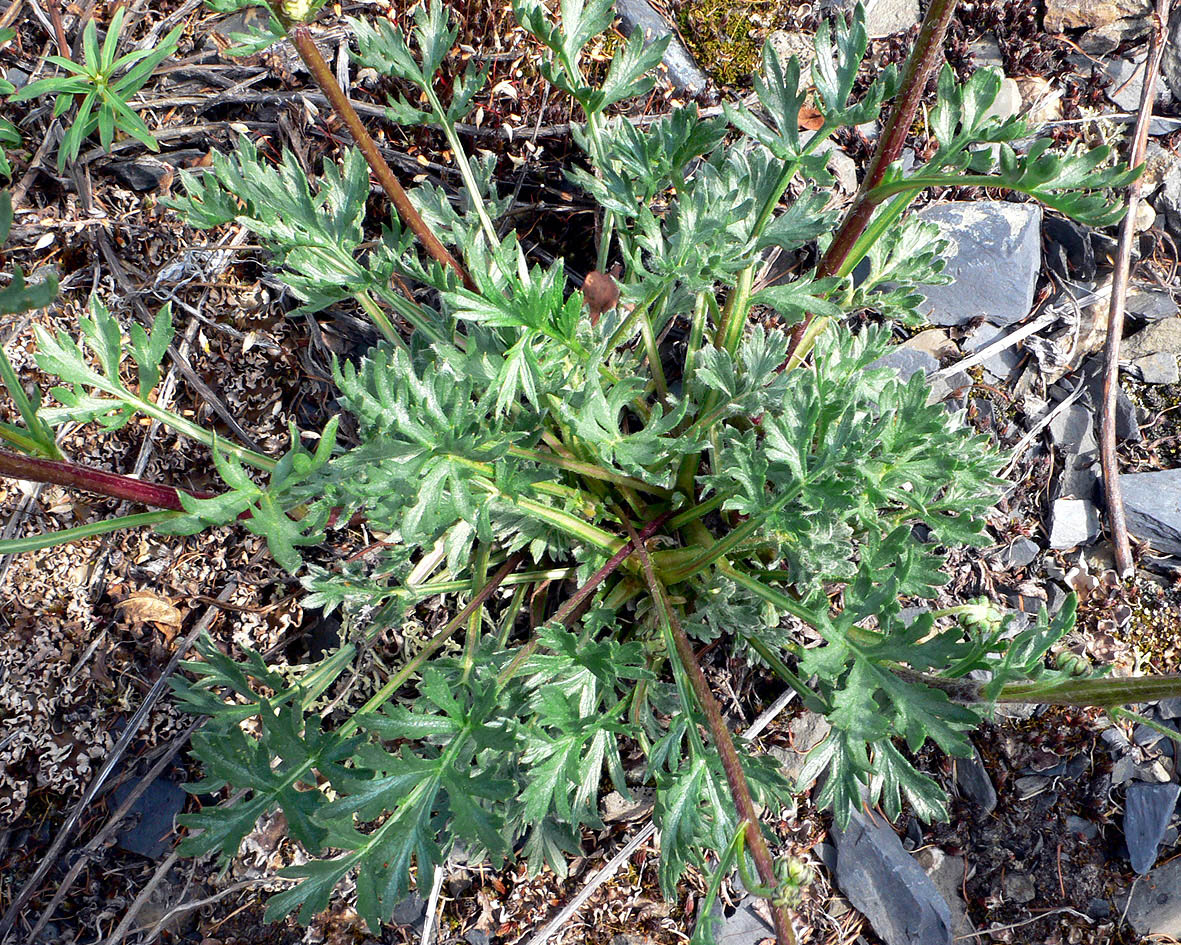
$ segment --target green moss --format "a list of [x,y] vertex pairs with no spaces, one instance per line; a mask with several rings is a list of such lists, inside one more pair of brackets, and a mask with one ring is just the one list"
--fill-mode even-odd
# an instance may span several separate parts
[[768,32],[767,22],[776,18],[777,0],[685,0],[678,8],[676,18],[684,41],[700,66],[720,85],[746,84],[760,65],[762,45]]

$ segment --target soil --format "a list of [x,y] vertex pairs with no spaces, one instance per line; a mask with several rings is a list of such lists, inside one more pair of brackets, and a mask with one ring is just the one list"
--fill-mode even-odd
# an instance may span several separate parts
[[[311,927],[263,921],[263,904],[273,871],[299,857],[280,819],[263,819],[225,872],[213,860],[174,858],[173,813],[196,805],[173,791],[145,816],[163,850],[135,852],[121,827],[105,830],[125,794],[156,764],[170,787],[201,777],[184,752],[191,721],[155,685],[198,623],[226,648],[245,644],[295,663],[332,645],[337,627],[301,605],[302,589],[270,561],[261,540],[230,527],[188,538],[127,531],[2,560],[0,569],[0,914],[7,914],[42,862],[49,865],[20,907],[11,942],[113,942],[113,932],[145,943],[421,942],[421,905],[412,903],[378,938],[364,930],[345,887]],[[178,54],[144,87],[138,107],[161,143],[159,160],[133,139],[118,140],[110,155],[89,141],[74,166],[58,172],[49,142],[61,128],[48,99],[4,107],[24,137],[12,156],[16,225],[0,256],[3,270],[56,271],[62,291],[50,309],[0,324],[0,340],[28,389],[51,386],[33,361],[34,329],[72,333],[96,290],[124,323],[147,319],[171,301],[186,361],[172,364],[165,387],[177,407],[270,453],[286,449],[289,423],[318,429],[330,412],[329,357],[361,349],[373,339],[352,310],[290,317],[295,301],[269,273],[264,255],[236,225],[208,232],[185,228],[165,207],[173,163],[198,164],[247,132],[271,158],[289,147],[308,168],[337,152],[348,136],[283,50],[236,61],[223,54],[219,18],[194,3],[130,4],[125,44],[186,24]],[[1136,937],[1118,923],[1117,894],[1130,883],[1100,712],[1052,711],[1024,721],[999,719],[975,739],[998,793],[998,807],[990,816],[958,798],[949,825],[898,825],[914,847],[932,844],[966,859],[963,898],[983,941],[1129,943]],[[572,101],[544,91],[530,51],[500,0],[460,0],[458,59],[488,59],[493,70],[468,134],[475,146],[495,152],[501,189],[519,188],[513,219],[529,252],[564,254],[577,274],[592,268],[593,204],[562,176],[579,154],[569,135]],[[525,943],[645,822],[622,820],[584,836],[585,857],[571,864],[568,878],[457,864],[444,879],[438,905],[440,941]],[[706,888],[692,872],[669,903],[658,892],[655,846],[646,842],[550,941],[602,945],[685,942]],[[1093,597],[1082,610],[1076,646],[1126,666],[1174,668],[1181,601],[1167,581],[1142,578]],[[1066,118],[1078,117],[1102,97],[1092,76],[1069,71],[1066,41],[1041,33],[1038,4],[989,2],[971,5],[953,26],[947,58],[962,76],[973,68],[966,44],[989,30],[996,34],[1009,75],[1045,75],[1065,89]],[[146,422],[109,431],[86,427],[67,432],[61,444],[79,462],[199,490],[213,481],[206,451]],[[724,95],[747,91],[749,42],[774,28],[810,28],[815,22],[775,4],[682,0],[668,10],[694,51],[713,48]],[[819,868],[796,914],[801,943],[878,943],[870,927],[840,898],[821,867],[829,823],[803,796],[797,810],[773,825],[783,845]],[[50,531],[134,511],[60,488],[0,480],[0,515],[5,537]],[[440,135],[400,129],[378,118],[388,84],[358,78],[351,90],[399,174],[455,185]],[[45,55],[60,52],[51,4],[15,1],[0,18],[18,34],[0,53],[0,70],[45,76]],[[1039,535],[1052,466],[1043,455],[1019,462],[1012,491],[990,524],[1000,547],[1017,535]],[[997,572],[993,548],[952,559],[949,600],[986,595],[1010,605],[1038,595],[1036,572]],[[707,667],[735,727],[747,725],[780,693],[773,681],[749,667],[732,665],[718,649]],[[1176,390],[1132,391],[1161,420],[1147,443],[1125,457],[1145,468],[1175,464]],[[315,35],[333,58],[347,39],[337,15],[374,16],[374,3],[346,3],[318,18]],[[80,43],[83,10],[106,24],[114,4],[68,5],[60,26],[68,44]],[[873,70],[904,58],[910,36],[876,42]],[[677,97],[660,87],[646,100],[626,106],[634,117],[662,113]],[[955,797],[950,760],[928,751],[922,765]],[[761,736],[765,748],[788,743],[791,706]],[[1023,904],[1007,894],[1007,875],[1029,875],[1036,894]],[[1109,631],[1112,609],[1126,600],[1136,614],[1125,630]],[[380,666],[359,664],[355,694],[370,692]],[[1013,443],[992,419],[1001,410],[976,412],[977,427]],[[346,534],[323,554],[326,562],[360,550]],[[860,164],[869,157],[869,144],[852,136],[840,142]],[[161,171],[163,184],[137,190],[132,174]],[[1068,815],[1096,825],[1093,841],[1070,831]],[[89,790],[111,756],[119,759],[97,791]],[[601,70],[616,36],[607,37],[595,57]],[[999,400],[1020,420],[1019,401],[1002,391]],[[714,48],[730,35],[742,49]],[[0,419],[13,419],[5,397]]]

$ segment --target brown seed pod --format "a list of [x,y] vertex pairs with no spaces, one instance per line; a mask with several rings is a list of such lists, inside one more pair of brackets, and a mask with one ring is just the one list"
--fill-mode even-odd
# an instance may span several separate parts
[[603,312],[612,308],[617,304],[620,294],[619,288],[612,276],[595,270],[589,273],[584,280],[582,291],[588,307],[591,324],[595,325]]

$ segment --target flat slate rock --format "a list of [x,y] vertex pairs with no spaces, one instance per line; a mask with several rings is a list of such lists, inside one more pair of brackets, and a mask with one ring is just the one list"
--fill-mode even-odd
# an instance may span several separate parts
[[1132,868],[1141,875],[1147,874],[1156,862],[1160,845],[1175,810],[1181,786],[1175,783],[1149,784],[1136,782],[1128,786],[1125,807],[1124,832]]
[[668,22],[644,0],[616,0],[616,11],[622,23],[624,33],[629,35],[638,27],[643,29],[646,44],[665,36],[672,36],[663,58],[663,62],[667,69],[669,78],[676,87],[695,95],[704,92],[708,87],[709,79],[674,33]]
[[928,352],[900,346],[896,346],[867,366],[872,369],[883,369],[887,368],[895,370],[902,381],[908,381],[912,375],[921,371],[925,374],[933,372],[939,368],[939,361]]
[[[1061,498],[1054,501],[1052,509],[1052,519],[1050,533],[1050,545],[1052,549],[1063,550],[1087,544],[1099,534],[1099,520],[1096,506],[1088,500]],[[1129,528],[1131,523],[1129,515]]]
[[1181,316],[1173,316],[1153,322],[1121,343],[1120,357],[1132,360],[1159,353],[1166,353],[1176,355],[1181,354]]
[[1135,884],[1130,896],[1121,906],[1121,911],[1126,908],[1126,920],[1142,937],[1155,936],[1166,939],[1181,937],[1181,859],[1174,859],[1147,873]]
[[997,325],[1009,325],[1026,317],[1030,312],[1041,265],[1041,207],[1034,204],[1019,204],[990,201],[933,204],[918,212],[922,219],[939,224],[942,236],[951,242],[946,273],[953,281],[946,285],[919,287],[926,300],[919,310],[935,325],[960,325],[980,316]]
[[715,903],[713,916],[719,921],[714,930],[714,940],[717,945],[756,945],[768,939],[773,940],[775,934],[773,926],[762,913],[767,911],[766,906],[758,900],[748,896],[738,906],[737,910],[729,917],[725,917],[721,910],[719,903]]
[[1144,383],[1149,384],[1175,384],[1181,381],[1181,370],[1178,365],[1178,359],[1176,355],[1164,352],[1157,353],[1134,359],[1129,364],[1129,373]]
[[1126,311],[1148,321],[1157,321],[1161,319],[1177,315],[1181,310],[1171,293],[1165,290],[1146,288],[1128,290],[1125,305]]
[[[117,845],[122,849],[155,860],[161,859],[175,844],[173,820],[182,811],[189,795],[179,786],[165,778],[156,778],[133,803],[129,811],[125,829],[118,833]],[[114,806],[118,807],[134,788],[133,783],[126,783],[113,791]]]
[[1008,570],[1024,567],[1032,563],[1041,551],[1041,547],[1037,542],[1025,537],[1018,537],[1000,553],[1000,562],[1003,569]]
[[951,945],[953,938],[953,922],[949,906],[932,880],[913,857],[905,850],[896,834],[886,822],[854,812],[845,831],[834,827],[833,835],[837,846],[837,884],[853,906],[865,916],[886,945]]
[[978,753],[974,752],[972,756],[967,758],[958,758],[954,759],[956,783],[962,795],[971,800],[980,808],[983,815],[989,814],[997,807],[997,793]]
[[1138,538],[1149,541],[1157,550],[1181,556],[1181,469],[1120,474],[1120,482],[1128,529]]

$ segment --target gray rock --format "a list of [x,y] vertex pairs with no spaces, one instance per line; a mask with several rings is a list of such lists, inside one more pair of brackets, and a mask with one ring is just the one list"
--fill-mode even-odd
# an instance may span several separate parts
[[1037,557],[1041,550],[1039,544],[1026,537],[1019,537],[1003,550],[1000,557],[1003,570],[1010,570],[1027,566]]
[[1014,871],[1005,873],[1003,883],[1003,890],[1005,898],[1020,904],[1028,903],[1036,897],[1036,887],[1032,879],[1028,874]]
[[890,368],[895,370],[903,381],[908,380],[916,372],[930,373],[938,369],[940,363],[928,352],[897,346],[892,348],[885,354],[871,363],[868,367],[874,369]]
[[1157,321],[1161,319],[1176,315],[1181,311],[1171,292],[1162,289],[1141,288],[1129,290],[1125,302],[1126,311],[1148,321]]
[[[182,811],[188,796],[179,786],[164,778],[156,778],[132,804],[123,830],[118,834],[117,845],[122,849],[155,860],[160,858],[172,848],[174,842],[173,825],[174,817]],[[119,806],[135,787],[130,781],[116,788],[113,795],[115,806]]]
[[1115,423],[1115,433],[1117,441],[1140,442],[1142,438],[1138,423],[1136,407],[1120,386],[1117,390],[1114,419]]
[[1039,205],[978,201],[946,203],[928,206],[918,213],[922,219],[939,224],[942,235],[951,242],[947,272],[953,280],[949,285],[925,286],[920,289],[926,300],[920,310],[936,325],[959,325],[981,315],[998,326],[1011,324],[1029,315],[1041,263],[1041,209]]
[[854,812],[846,830],[835,828],[833,833],[837,848],[836,882],[849,900],[869,921],[886,945],[952,945],[953,923],[949,906],[932,880],[910,854],[906,852],[894,831],[884,822]]
[[[1015,345],[1002,350],[980,362],[980,366],[995,378],[1006,379],[1019,365],[1023,356]],[[989,345],[1007,333],[1007,328],[984,321],[963,340],[963,347],[966,352],[973,353]]]
[[1095,431],[1095,419],[1092,410],[1080,403],[1076,402],[1057,414],[1051,421],[1049,427],[1052,439],[1055,445],[1064,452],[1071,455],[1094,452],[1098,447]]
[[1052,617],[1057,615],[1066,601],[1068,596],[1066,591],[1062,587],[1056,583],[1051,582],[1046,586],[1047,596],[1046,606],[1048,614]]
[[916,860],[934,883],[948,905],[952,916],[953,928],[953,935],[956,940],[963,940],[973,936],[976,930],[968,918],[961,895],[961,891],[965,870],[963,856],[949,856],[936,847],[925,847],[916,854]]
[[1181,718],[1181,697],[1162,699],[1158,704],[1157,710],[1162,719],[1169,720]]
[[426,902],[416,893],[412,893],[394,905],[390,918],[390,922],[399,926],[413,926],[422,922],[425,916]]
[[1059,550],[1071,548],[1088,543],[1099,534],[1099,520],[1096,507],[1092,502],[1080,499],[1069,499],[1059,498],[1053,504],[1050,534],[1050,547]]
[[1094,503],[1099,501],[1102,476],[1101,463],[1089,455],[1088,457],[1073,457],[1064,466],[1055,483],[1054,499],[1079,499]]
[[1168,26],[1166,41],[1164,45],[1161,72],[1175,99],[1181,102],[1181,7],[1173,7]]
[[16,91],[21,90],[28,82],[30,78],[30,74],[15,66],[8,69],[6,75],[7,80],[13,85]]
[[919,0],[870,0],[866,4],[867,9],[866,26],[870,38],[879,38],[891,35],[897,32],[907,30],[919,23],[921,18]]
[[838,148],[831,142],[827,142],[819,148],[820,153],[828,152],[827,170],[835,177],[843,191],[848,194],[853,194],[857,191],[858,170],[856,161],[843,151]]
[[1181,937],[1181,859],[1174,859],[1151,871],[1133,886],[1130,894],[1121,905],[1121,912],[1126,909],[1126,919],[1140,936],[1146,939],[1151,936],[1166,939]]
[[[1144,83],[1145,70],[1143,61],[1145,53],[1141,53],[1136,62],[1121,58],[1107,60],[1102,69],[1111,79],[1111,85],[1106,91],[1107,97],[1123,110],[1133,112],[1138,110]],[[1155,106],[1162,106],[1168,104],[1170,98],[1169,91],[1162,83],[1157,83]]]
[[780,761],[782,774],[790,782],[795,783],[803,769],[807,754],[829,734],[831,727],[825,717],[817,713],[807,710],[788,722],[788,730],[790,737],[790,747],[782,748],[777,746],[770,748],[770,754]]
[[1022,98],[1020,88],[1017,82],[1013,78],[1003,77],[995,100],[984,113],[984,117],[994,117],[1003,121],[1017,114],[1022,106]]
[[1174,316],[1154,322],[1121,343],[1121,356],[1129,360],[1133,360],[1153,354],[1164,353],[1176,355],[1181,354],[1181,316]]
[[1169,229],[1176,233],[1181,229],[1181,162],[1172,161],[1165,173],[1161,184],[1161,188],[1155,203],[1157,211],[1163,215]]
[[1181,381],[1181,371],[1178,366],[1178,360],[1176,355],[1164,352],[1158,353],[1141,357],[1129,362],[1129,373],[1144,383],[1151,384],[1175,384]]
[[1125,18],[1147,16],[1151,8],[1150,0],[1047,0],[1045,11],[1044,24],[1047,32],[1060,33],[1067,29],[1101,27]]
[[1176,807],[1177,798],[1181,791],[1181,785],[1133,783],[1128,786],[1125,810],[1124,831],[1133,870],[1142,875],[1148,873],[1156,861],[1160,844]]
[[1096,838],[1098,834],[1098,828],[1096,824],[1090,821],[1076,815],[1068,815],[1065,820],[1065,824],[1068,830],[1080,838],[1086,840],[1092,840]]
[[719,925],[715,926],[714,941],[719,945],[755,945],[774,935],[773,924],[762,913],[767,911],[765,901],[749,896],[738,905],[737,910],[728,917],[724,916],[720,903],[715,903],[714,917],[721,920]]
[[1135,758],[1130,754],[1122,757],[1114,762],[1111,774],[1112,784],[1116,786],[1133,780],[1138,774]]
[[672,36],[662,61],[668,70],[668,76],[674,86],[695,95],[705,91],[709,83],[708,77],[701,69],[673,31],[669,23],[644,0],[616,0],[616,11],[622,23],[624,33],[629,35],[638,27],[643,29],[645,41],[649,42],[668,35]]
[[997,806],[997,797],[995,789],[978,753],[974,752],[970,758],[956,758],[954,762],[955,766],[956,783],[962,795],[972,801],[980,808],[983,815],[990,814]]
[[1139,538],[1149,541],[1157,550],[1181,556],[1181,469],[1121,474],[1120,482],[1128,529]]
[[994,34],[988,33],[968,45],[968,51],[972,56],[974,64],[977,69],[992,67],[1004,72],[1004,63],[999,43]]
[[1111,53],[1122,43],[1139,38],[1149,30],[1149,24],[1146,18],[1125,18],[1090,30],[1080,38],[1079,45],[1083,52],[1091,56],[1102,57]]

